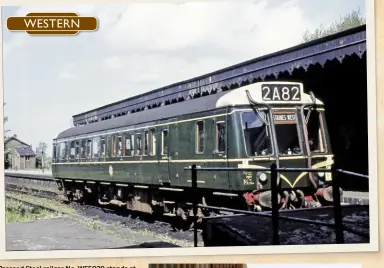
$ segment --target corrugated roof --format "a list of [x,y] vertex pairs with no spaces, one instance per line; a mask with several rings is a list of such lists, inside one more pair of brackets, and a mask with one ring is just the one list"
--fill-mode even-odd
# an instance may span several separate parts
[[15,147],[16,152],[21,156],[34,156],[36,155],[32,148],[30,147]]

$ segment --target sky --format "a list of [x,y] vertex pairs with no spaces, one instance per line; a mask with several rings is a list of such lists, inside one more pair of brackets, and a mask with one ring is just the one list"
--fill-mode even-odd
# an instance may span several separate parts
[[[162,3],[134,3],[123,5],[83,5],[2,7],[3,35],[3,75],[5,108],[3,113],[10,118],[4,128],[12,130],[7,135],[16,134],[18,138],[36,148],[40,142],[46,142],[48,146],[47,155],[51,155],[52,141],[60,132],[72,126],[73,115],[164,86],[210,72],[260,56],[296,45],[301,42],[302,35],[306,29],[312,30],[321,25],[327,26],[343,15],[359,8],[365,17],[365,0],[359,0],[260,0],[249,1]],[[97,16],[100,28],[94,32],[83,32],[75,36],[31,36],[22,32],[11,32],[6,29],[5,21],[10,16],[23,16],[32,11],[48,12],[59,11],[76,12],[83,16]]]

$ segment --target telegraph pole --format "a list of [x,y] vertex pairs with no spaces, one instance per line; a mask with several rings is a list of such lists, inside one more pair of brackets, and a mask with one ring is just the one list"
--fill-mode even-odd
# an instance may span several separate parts
[[44,173],[44,150],[42,150],[42,159],[41,157],[42,161],[41,159],[42,163],[42,165],[41,163],[42,167],[42,173]]

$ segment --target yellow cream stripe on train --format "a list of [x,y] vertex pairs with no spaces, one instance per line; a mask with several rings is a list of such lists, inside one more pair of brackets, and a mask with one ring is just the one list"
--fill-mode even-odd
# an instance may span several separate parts
[[[310,167],[314,169],[324,167],[331,166],[334,162],[332,158],[332,156],[327,156],[327,160],[326,161],[320,162],[316,164]],[[308,172],[302,172],[296,179],[293,184],[293,185],[292,189],[307,173],[308,175]]]
[[[265,168],[265,166],[254,165],[252,164],[248,164],[248,160],[245,160],[241,163],[243,164],[238,164],[238,168]],[[280,178],[284,180],[292,189],[293,187],[293,186],[286,176],[285,176],[281,174],[280,173]],[[271,171],[266,171],[267,173],[271,173]]]
[[[129,156],[121,157],[121,160],[109,161],[92,161],[92,159],[80,159],[86,161],[82,162],[70,162],[52,163],[52,165],[87,165],[108,164],[121,164],[154,163],[168,163],[169,160],[165,159],[161,160],[127,160],[132,159],[140,157],[141,156],[135,156],[133,157]],[[174,163],[212,163],[235,162],[243,162],[244,160],[253,161],[273,161],[277,159],[274,157],[256,157],[252,158],[242,158],[224,159],[226,158],[220,159],[172,159],[171,161]],[[281,160],[305,159],[309,157],[306,156],[288,156],[284,157],[279,157],[280,161]],[[312,156],[312,158],[328,158],[334,155],[315,155],[317,156]],[[154,157],[153,155],[148,157]],[[85,162],[89,160],[91,162]],[[146,155],[142,157],[147,157]]]

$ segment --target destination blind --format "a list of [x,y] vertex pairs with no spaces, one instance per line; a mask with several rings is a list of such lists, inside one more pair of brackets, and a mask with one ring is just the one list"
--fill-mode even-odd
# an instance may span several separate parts
[[293,102],[297,101],[301,101],[301,94],[300,85],[298,84],[262,84],[261,86],[262,96],[262,100],[265,101],[289,101]]

